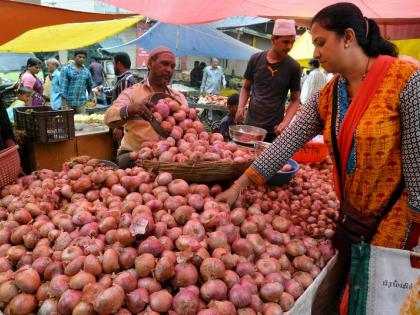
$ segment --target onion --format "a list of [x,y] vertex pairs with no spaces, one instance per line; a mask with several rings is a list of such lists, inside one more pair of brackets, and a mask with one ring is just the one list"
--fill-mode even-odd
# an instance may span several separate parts
[[244,257],[252,257],[254,254],[254,250],[252,245],[248,240],[241,238],[240,238],[233,242],[232,246],[232,250],[237,254]]
[[312,284],[313,280],[312,276],[308,273],[304,272],[299,272],[294,275],[294,280],[295,280],[305,289],[309,287]]
[[173,299],[173,307],[177,314],[182,315],[194,315],[198,312],[200,304],[199,299],[197,295],[191,291],[187,289],[184,289],[177,293]]
[[230,289],[229,294],[229,300],[238,308],[240,308],[245,307],[249,305],[251,301],[251,291],[247,288],[243,286],[239,285],[235,285]]
[[152,278],[147,277],[145,278],[140,278],[138,281],[138,288],[145,288],[149,293],[150,294],[158,291],[161,290],[161,286],[159,282]]
[[225,233],[221,231],[214,231],[216,232],[209,233],[207,241],[208,245],[213,249],[220,248],[225,248],[227,245],[227,238]]
[[283,313],[281,306],[276,303],[267,303],[266,305],[265,303],[263,315],[282,315]]
[[143,311],[147,304],[149,304],[150,299],[149,298],[149,294],[146,289],[142,288],[139,288],[127,294],[126,297],[127,298],[126,302],[128,310],[133,313],[138,313],[142,311]]
[[200,267],[200,272],[203,279],[207,281],[213,279],[218,279],[223,278],[223,277],[225,273],[225,267],[223,263],[220,259],[214,258],[207,258],[205,259],[204,259]]
[[86,272],[91,274],[95,276],[99,275],[102,271],[102,267],[97,257],[91,254],[86,257],[83,264],[83,270]]
[[79,302],[82,294],[81,291],[67,289],[61,296],[58,303],[57,308],[59,313],[65,315],[71,315],[74,308]]
[[160,282],[165,281],[172,277],[175,273],[173,261],[166,257],[163,257],[157,262],[154,273],[156,280]]
[[239,276],[236,273],[231,270],[226,270],[223,279],[224,282],[230,290],[235,284],[239,284],[240,280]]
[[118,285],[123,288],[123,289],[127,294],[137,288],[137,281],[134,275],[127,271],[125,271],[120,273],[116,276],[114,280],[114,284]]
[[140,254],[145,253],[149,253],[155,256],[156,256],[160,255],[163,250],[163,248],[161,244],[158,239],[154,236],[150,236],[145,240],[141,242],[139,246],[138,251]]
[[265,284],[261,287],[259,292],[262,299],[266,302],[278,302],[280,299],[281,295],[283,292],[283,286],[278,282],[270,282],[272,283],[267,283]]
[[95,276],[89,273],[82,271],[80,271],[80,272],[76,274],[70,279],[69,284],[70,288],[76,290],[81,290],[89,283],[95,283],[96,281]]
[[102,270],[106,273],[111,273],[119,269],[118,256],[117,252],[113,249],[109,248],[105,252],[103,256],[102,265]]
[[286,244],[286,253],[291,256],[298,256],[303,255],[306,253],[306,249],[302,241],[300,240],[292,240]]
[[58,302],[57,300],[50,298],[42,302],[42,303],[37,313],[39,315],[49,315],[57,312],[58,310],[57,308]]
[[254,275],[255,273],[255,268],[254,264],[253,264],[248,261],[239,262],[236,268],[236,273],[241,277],[245,275]]
[[285,291],[291,295],[296,299],[301,295],[303,294],[303,289],[301,285],[296,281],[292,279],[288,280],[286,280],[285,285]]
[[15,285],[14,281],[9,280],[0,285],[0,302],[5,303],[9,303],[9,301],[19,294],[17,286]]
[[207,305],[211,308],[209,309],[215,310],[218,314],[223,315],[225,315],[236,314],[236,310],[234,305],[231,302],[227,301],[212,301]]
[[36,271],[36,270],[31,267],[27,266],[24,266],[24,267],[18,270],[15,274],[15,283],[16,285],[22,292],[27,293],[35,293],[40,285],[41,285],[41,280],[39,275]]
[[134,266],[136,257],[137,257],[137,250],[131,247],[125,247],[127,248],[123,248],[122,252],[120,252],[119,259],[119,265],[124,268],[126,269],[130,268]]
[[59,298],[65,291],[69,289],[69,277],[68,277],[64,275],[57,275],[51,279],[50,284],[50,294],[55,297]]
[[85,315],[83,314],[89,315],[93,315],[94,313],[93,305],[87,302],[81,301],[75,306],[72,312],[72,315]]
[[189,235],[195,238],[196,240],[201,241],[204,239],[205,235],[205,229],[203,225],[197,220],[189,220],[183,227],[183,234]]
[[192,285],[193,285],[197,282],[198,278],[198,272],[196,268],[192,264],[188,263],[183,263],[181,264],[177,264],[175,267],[175,274],[173,278],[172,279],[172,284],[177,287],[186,287]]
[[66,266],[64,270],[64,274],[68,276],[72,276],[78,273],[82,268],[85,260],[85,256],[79,256],[74,259]]
[[167,172],[161,172],[156,178],[156,183],[160,186],[165,186],[169,184],[172,180],[172,174]]
[[192,213],[196,212],[195,211],[193,207],[187,206],[181,206],[177,208],[174,213],[173,216],[176,222],[180,225],[184,225],[191,217]]
[[44,280],[51,280],[54,276],[58,275],[63,274],[63,267],[62,262],[58,261],[54,261],[54,262],[46,267],[44,273]]
[[171,308],[171,307],[173,300],[172,296],[171,296],[167,290],[161,290],[150,294],[149,300],[150,298],[150,306],[153,311],[160,313],[164,313],[168,312]]
[[227,287],[225,283],[222,281],[217,279],[215,280],[210,280],[206,282],[201,286],[200,290],[200,294],[203,300],[207,301],[207,302],[211,300],[226,300],[227,296]]
[[85,302],[92,303],[96,300],[97,296],[107,288],[107,286],[106,286],[100,282],[95,282],[97,283],[90,283],[86,285],[83,289],[82,296],[81,300]]
[[293,296],[286,292],[283,292],[280,299],[280,303],[279,303],[281,307],[284,311],[288,311],[289,310],[293,307],[294,303],[294,299]]
[[35,310],[37,303],[36,305],[36,300],[34,295],[22,293],[23,294],[16,295],[10,302],[8,306],[9,306],[11,314],[15,314],[17,315],[24,314],[28,314]]
[[116,312],[120,309],[124,302],[124,291],[119,285],[115,285],[106,289],[98,295],[94,302],[94,310],[101,314],[111,314]]
[[187,182],[181,179],[174,179],[176,180],[172,180],[168,185],[168,188],[171,195],[176,196],[176,195],[185,196],[188,194],[189,190],[189,186]]

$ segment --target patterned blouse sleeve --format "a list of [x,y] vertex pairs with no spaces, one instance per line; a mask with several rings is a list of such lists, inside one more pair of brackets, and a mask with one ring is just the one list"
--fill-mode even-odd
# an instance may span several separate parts
[[275,174],[287,161],[294,153],[311,139],[323,130],[323,123],[319,115],[318,108],[318,104],[319,92],[316,92],[303,107],[302,111],[295,119],[253,163],[246,171],[246,173],[254,183],[263,184]]
[[402,129],[402,157],[403,173],[409,193],[408,201],[411,211],[413,221],[420,223],[420,137],[420,97],[420,70],[417,70],[411,77],[400,96],[400,109]]

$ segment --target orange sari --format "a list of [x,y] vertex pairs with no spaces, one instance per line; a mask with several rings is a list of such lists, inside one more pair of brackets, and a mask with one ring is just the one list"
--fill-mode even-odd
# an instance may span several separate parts
[[[353,137],[346,137],[348,147],[348,138],[352,142],[350,152],[343,166],[344,181],[343,192],[348,203],[363,214],[370,215],[375,215],[381,212],[402,178],[401,143],[399,108],[399,97],[408,80],[417,68],[411,64],[400,60],[394,59],[377,87],[370,100],[365,100],[367,104],[354,133]],[[410,220],[410,213],[407,201],[407,191],[406,189],[391,211],[381,222],[372,243],[374,245],[396,248],[401,248]],[[318,104],[318,111],[325,127],[324,132],[324,140],[332,153],[331,130],[331,122],[333,86],[336,79],[330,82],[321,92]],[[375,71],[375,65],[380,67],[381,63],[374,62],[370,71]],[[340,87],[345,90],[345,81]],[[345,108],[343,122],[346,117]],[[344,142],[342,138],[342,147]]]

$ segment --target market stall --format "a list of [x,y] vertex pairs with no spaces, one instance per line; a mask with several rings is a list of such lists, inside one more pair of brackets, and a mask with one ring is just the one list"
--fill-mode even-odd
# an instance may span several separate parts
[[111,160],[114,152],[114,144],[108,127],[103,124],[103,114],[94,113],[92,114],[74,115],[73,110],[61,111],[52,111],[49,107],[27,108],[16,109],[16,133],[21,144],[22,165],[27,173],[40,169],[47,168],[56,171],[61,170],[62,164],[65,161],[81,155],[88,155],[100,159]]

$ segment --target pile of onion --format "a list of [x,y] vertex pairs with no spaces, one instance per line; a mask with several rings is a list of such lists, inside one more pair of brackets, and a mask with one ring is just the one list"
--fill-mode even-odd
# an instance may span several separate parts
[[0,193],[0,306],[6,314],[49,313],[72,314],[154,314],[158,313],[181,314],[279,314],[292,308],[295,302],[310,285],[334,254],[330,238],[334,230],[338,204],[332,188],[331,170],[329,165],[303,166],[291,184],[280,188],[252,185],[231,209],[226,203],[216,202],[214,198],[222,190],[219,185],[190,184],[167,173],[153,174],[140,167],[123,170],[114,170],[100,164],[98,160],[83,156],[63,165],[63,170],[59,173],[44,169],[19,179],[15,184],[4,187]]

